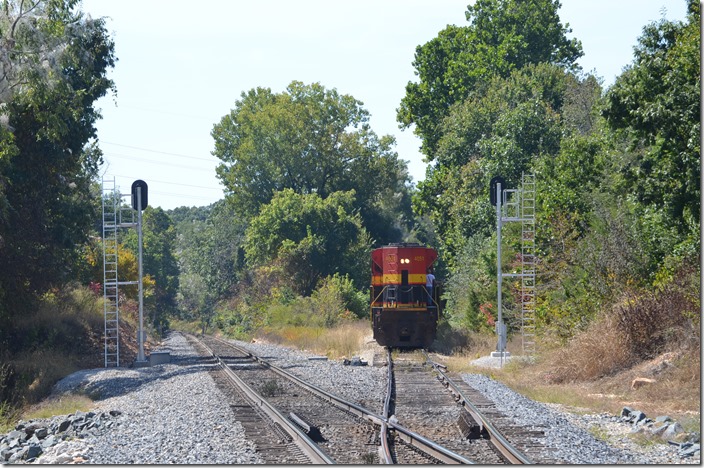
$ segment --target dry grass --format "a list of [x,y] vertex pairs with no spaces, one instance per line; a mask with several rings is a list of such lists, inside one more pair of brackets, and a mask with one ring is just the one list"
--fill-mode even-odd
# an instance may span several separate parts
[[[662,353],[652,359],[642,360],[632,355],[612,327],[613,322],[607,318],[596,322],[584,332],[578,335],[564,349],[550,349],[538,354],[534,361],[512,360],[501,369],[474,368],[468,364],[475,357],[474,353],[459,353],[448,358],[449,367],[462,371],[469,370],[486,374],[534,400],[562,405],[576,412],[596,411],[618,414],[625,405],[645,412],[650,418],[666,414],[695,429],[699,426],[701,393],[701,359],[698,347],[693,348],[678,348],[672,343],[670,349],[676,350]],[[656,382],[636,389],[631,388],[633,379],[638,377],[652,378]]]
[[369,324],[365,321],[356,321],[358,322],[347,323],[328,330],[322,334],[315,348],[317,353],[326,355],[330,358],[352,357],[354,355],[358,355],[369,333]]
[[634,364],[637,360],[616,324],[616,320],[609,315],[596,320],[585,333],[578,334],[567,346],[561,349],[554,349],[546,353],[543,360],[552,363],[545,376],[547,380],[553,383],[558,383],[582,381],[589,381],[613,374]]
[[[698,333],[690,333],[682,340],[682,334],[691,330],[684,326],[670,336],[678,338],[662,342],[658,353],[650,360],[633,352],[633,341],[624,336],[623,317],[605,314],[565,346],[557,347],[551,342],[538,344],[538,353],[532,361],[511,359],[501,369],[472,366],[472,361],[490,354],[496,348],[496,336],[468,334],[466,340],[468,344],[436,357],[452,371],[482,373],[537,401],[557,404],[575,412],[604,412],[617,415],[625,405],[643,411],[650,417],[670,415],[692,431],[699,431],[701,391],[701,359]],[[515,358],[522,355],[520,337],[508,343],[507,348]],[[634,389],[630,387],[636,377],[652,378],[655,383]],[[629,311],[637,308],[620,308]]]
[[333,359],[352,356],[360,350],[364,343],[365,339],[369,334],[369,325],[367,321],[345,322],[333,328],[291,326],[278,329],[269,329],[260,331],[254,338],[272,343],[287,345],[326,356]]

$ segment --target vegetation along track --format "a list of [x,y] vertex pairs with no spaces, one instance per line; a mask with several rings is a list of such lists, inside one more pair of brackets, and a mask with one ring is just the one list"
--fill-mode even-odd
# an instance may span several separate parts
[[[450,375],[430,359],[426,352],[400,353],[394,358],[388,349],[387,358],[389,369],[389,388],[390,396],[385,409],[385,414],[412,431],[422,434],[451,451],[477,463],[488,464],[503,464],[555,463],[538,440],[543,433],[531,429],[517,427],[496,411],[492,402],[470,387],[457,375]],[[398,463],[409,463],[398,450],[398,438],[394,438],[392,443]],[[510,442],[504,433],[510,437]]]

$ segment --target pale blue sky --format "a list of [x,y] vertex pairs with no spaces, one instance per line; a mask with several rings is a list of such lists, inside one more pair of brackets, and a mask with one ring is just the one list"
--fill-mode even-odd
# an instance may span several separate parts
[[[449,24],[467,25],[464,14],[469,0],[360,0],[353,2],[322,0],[264,0],[252,1],[204,0],[198,3],[170,0],[83,0],[83,10],[95,17],[108,17],[107,30],[113,34],[118,62],[111,76],[117,87],[117,95],[101,99],[97,104],[104,116],[98,124],[98,136],[107,161],[102,170],[107,178],[115,177],[118,186],[127,194],[133,180],[142,179],[149,183],[149,205],[170,209],[180,206],[205,206],[223,197],[222,188],[214,172],[219,160],[212,156],[211,127],[231,110],[241,93],[261,85],[281,93],[291,81],[316,82],[362,101],[371,115],[371,128],[379,135],[390,134],[396,136],[399,158],[409,161],[409,171],[415,181],[424,179],[425,167],[418,149],[420,142],[410,129],[401,132],[394,117],[408,81],[416,81],[412,64],[416,47],[432,39]],[[582,41],[584,56],[579,62],[585,71],[595,71],[608,87],[632,59],[633,48],[645,25],[664,16],[670,20],[685,20],[686,0],[563,0],[560,16],[573,30],[573,35]]]

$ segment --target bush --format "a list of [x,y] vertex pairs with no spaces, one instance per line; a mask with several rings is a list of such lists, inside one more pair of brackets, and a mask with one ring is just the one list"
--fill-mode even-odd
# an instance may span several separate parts
[[654,292],[626,292],[621,301],[613,306],[611,313],[604,313],[571,340],[566,348],[553,350],[561,356],[554,361],[561,362],[551,375],[551,381],[555,383],[592,380],[610,375],[627,368],[643,360],[651,359],[664,352],[686,350],[685,354],[700,356],[700,319],[699,314],[700,302],[698,294],[699,274],[697,267],[683,265],[671,282]]
[[102,297],[84,286],[71,285],[62,290],[53,290],[44,294],[32,312],[19,317],[14,321],[11,331],[13,349],[4,349],[0,359],[0,404],[4,406],[3,412],[7,412],[9,407],[16,407],[37,402],[47,395],[56,381],[82,367],[96,367],[100,365],[103,327],[104,325]]
[[551,353],[559,353],[559,358],[547,360],[559,363],[550,374],[550,383],[558,383],[594,380],[617,372],[632,365],[636,360],[629,347],[625,342],[616,324],[616,316],[604,314],[592,322],[586,330],[575,335],[566,346],[555,349]]
[[[363,292],[357,290],[348,275],[341,276],[336,272],[333,276],[329,276],[322,280],[319,285],[317,290],[313,292],[312,299],[313,297],[314,307],[319,307],[321,313],[327,313],[327,308],[331,307],[338,310],[329,310],[338,318],[345,313],[343,311],[348,311],[358,318],[365,318],[369,312],[369,300],[368,295]],[[334,324],[338,320],[333,320]]]
[[643,359],[648,359],[673,347],[691,349],[700,349],[700,302],[696,284],[692,277],[699,277],[694,266],[684,267],[674,276],[672,281],[654,292],[643,293],[639,296],[633,293],[628,293],[625,300],[614,309],[616,325],[633,354]]

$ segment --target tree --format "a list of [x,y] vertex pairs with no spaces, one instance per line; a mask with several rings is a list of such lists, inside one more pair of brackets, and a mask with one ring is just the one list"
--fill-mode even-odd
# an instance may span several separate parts
[[[212,133],[215,143],[213,154],[224,162],[217,167],[218,177],[222,180],[228,192],[228,198],[238,214],[246,219],[254,217],[262,206],[270,202],[276,193],[288,188],[299,194],[316,194],[324,199],[335,191],[356,190],[355,205],[373,236],[379,241],[399,240],[394,225],[403,206],[393,206],[390,200],[405,201],[405,214],[409,214],[406,165],[392,149],[395,142],[391,136],[377,137],[368,124],[369,115],[360,102],[349,95],[341,95],[334,89],[329,91],[317,83],[308,86],[294,80],[281,94],[275,94],[269,89],[258,88],[242,94],[232,111],[214,126]],[[385,209],[392,205],[393,213]]]
[[557,13],[561,3],[556,0],[478,0],[475,4],[469,6],[465,15],[471,25],[465,27],[449,26],[439,33],[438,37],[417,48],[413,65],[419,78],[418,84],[409,81],[396,118],[405,129],[415,123],[415,133],[423,139],[421,150],[430,162],[434,159],[438,144],[443,133],[440,126],[454,104],[462,101],[484,86],[494,77],[506,78],[514,71],[522,68],[529,64],[548,63],[573,71],[577,68],[575,62],[582,55],[581,44],[577,39],[567,39],[567,33],[571,32],[567,24],[563,26]]
[[484,88],[462,102],[454,104],[440,128],[442,136],[438,141],[435,161],[427,169],[426,180],[420,183],[413,202],[417,214],[430,216],[436,226],[446,258],[451,264],[453,255],[460,251],[465,238],[481,233],[490,236],[495,220],[495,213],[490,204],[488,189],[491,178],[498,175],[503,177],[508,188],[518,188],[523,172],[531,170],[534,160],[541,155],[551,157],[558,153],[563,129],[560,114],[564,101],[566,86],[573,78],[558,66],[545,64],[527,66],[514,72],[507,78],[494,78]]
[[689,0],[688,5],[688,17],[686,23],[661,20],[645,27],[636,47],[634,62],[616,81],[607,94],[607,104],[604,115],[612,128],[619,131],[630,140],[632,157],[625,161],[623,171],[627,190],[635,194],[638,201],[655,210],[662,210],[669,221],[683,236],[690,232],[698,234],[700,215],[700,105],[701,101],[700,74],[700,2]]
[[259,215],[252,220],[246,232],[245,252],[248,265],[253,268],[266,265],[277,266],[297,294],[308,296],[322,278],[337,274],[350,276],[357,288],[362,288],[367,277],[366,269],[370,247],[369,237],[362,224],[361,218],[354,210],[354,192],[334,192],[324,199],[316,194],[297,194],[289,188],[275,194],[271,202],[263,207]]
[[70,279],[82,244],[86,239],[95,216],[91,181],[96,175],[101,153],[97,146],[88,142],[96,136],[95,122],[100,116],[92,103],[115,87],[105,74],[115,63],[114,46],[105,29],[103,20],[86,18],[74,11],[75,1],[5,1],[0,12],[0,60],[2,64],[0,87],[2,98],[0,126],[0,262],[3,266],[0,272],[0,309],[23,310],[31,296],[44,291],[51,285],[60,285]]
[[[148,206],[144,211],[142,219],[143,254],[143,273],[152,277],[155,283],[153,304],[151,304],[151,321],[156,326],[166,325],[168,321],[167,317],[176,312],[176,296],[178,291],[179,277],[179,269],[175,253],[176,232],[170,218],[162,208]],[[138,238],[135,230],[130,230],[125,237],[124,245],[130,248],[134,254],[138,251],[137,242]]]
[[180,269],[179,293],[178,297],[179,307],[184,315],[197,317],[205,327],[209,326],[218,301],[225,299],[241,275],[244,265],[244,254],[243,250],[245,223],[236,216],[231,206],[222,200],[212,205],[189,210],[191,216],[185,216],[186,209],[176,208],[177,217],[184,215],[181,221],[176,227],[178,232],[177,243],[177,253]]

